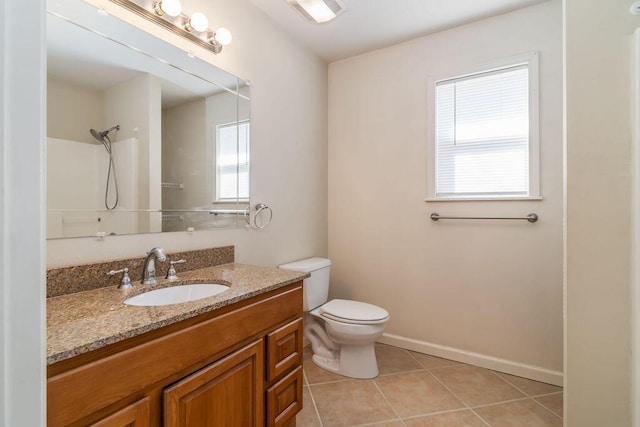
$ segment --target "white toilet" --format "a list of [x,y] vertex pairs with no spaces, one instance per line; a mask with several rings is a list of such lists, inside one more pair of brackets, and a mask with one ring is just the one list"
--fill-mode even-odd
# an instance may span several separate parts
[[337,299],[327,302],[329,285],[330,260],[322,258],[311,258],[282,265],[280,269],[309,272],[312,276],[304,280],[303,288],[305,317],[304,324],[304,335],[310,341],[314,355],[313,360],[316,365],[335,373],[354,378],[375,378],[378,374],[378,370],[374,347],[375,341],[382,333],[385,325],[389,318],[389,314],[386,310],[374,305],[356,301]]

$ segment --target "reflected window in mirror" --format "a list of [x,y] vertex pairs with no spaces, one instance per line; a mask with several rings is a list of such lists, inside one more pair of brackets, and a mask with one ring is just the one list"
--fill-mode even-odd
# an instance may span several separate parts
[[250,161],[249,156],[250,122],[246,120],[241,122],[225,124],[216,126],[216,193],[215,202],[249,201],[249,177]]

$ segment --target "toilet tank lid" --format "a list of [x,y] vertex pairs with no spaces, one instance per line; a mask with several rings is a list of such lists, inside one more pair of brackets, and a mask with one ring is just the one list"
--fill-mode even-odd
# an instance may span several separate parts
[[281,265],[278,267],[281,269],[297,271],[306,272],[311,272],[323,268],[327,267],[331,265],[331,261],[329,259],[314,257],[293,262]]

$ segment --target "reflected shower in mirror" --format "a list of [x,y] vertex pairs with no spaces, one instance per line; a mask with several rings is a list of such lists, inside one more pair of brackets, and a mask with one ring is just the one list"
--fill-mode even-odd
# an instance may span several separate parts
[[47,139],[47,238],[130,234],[194,229],[237,228],[246,226],[249,202],[250,90],[244,81],[186,53],[114,17],[100,15],[94,7],[79,0],[60,3],[48,14]]
[[[104,202],[106,210],[113,210],[118,207],[119,197],[117,178],[115,171],[116,169],[113,158],[112,143],[108,135],[111,131],[120,129],[120,125],[116,125],[105,131],[99,132],[94,129],[90,129],[90,133],[97,141],[102,143],[106,150],[109,156],[109,163],[106,180]],[[113,180],[113,188],[115,192],[115,199],[112,204],[109,203],[110,185]]]

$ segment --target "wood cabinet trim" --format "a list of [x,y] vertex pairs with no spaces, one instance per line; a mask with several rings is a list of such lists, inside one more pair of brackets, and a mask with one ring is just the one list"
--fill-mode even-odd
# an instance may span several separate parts
[[136,402],[90,425],[90,427],[116,427],[120,426],[145,427],[151,427],[151,410],[149,397],[144,397]]

